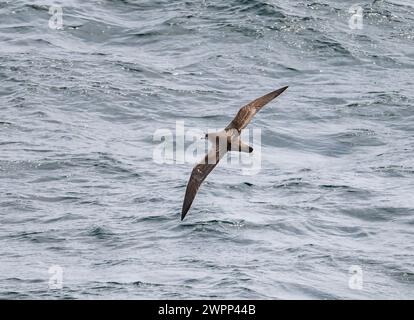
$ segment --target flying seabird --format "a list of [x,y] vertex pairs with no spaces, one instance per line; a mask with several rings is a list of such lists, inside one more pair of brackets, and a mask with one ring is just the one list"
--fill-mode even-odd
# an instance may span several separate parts
[[288,87],[288,85],[275,91],[269,93],[249,103],[241,108],[235,117],[225,129],[221,131],[213,133],[209,133],[204,136],[213,144],[213,146],[202,161],[194,167],[187,185],[185,196],[182,209],[181,220],[183,220],[188,212],[199,188],[202,183],[223,157],[228,151],[234,151],[251,153],[254,149],[242,141],[240,137],[242,129],[246,127],[259,110],[268,103],[285,91]]

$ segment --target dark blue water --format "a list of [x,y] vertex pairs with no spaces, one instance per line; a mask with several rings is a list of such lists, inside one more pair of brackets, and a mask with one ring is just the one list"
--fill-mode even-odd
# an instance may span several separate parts
[[[129,298],[186,299],[190,298],[373,299],[414,298],[414,4],[408,0],[360,2],[363,12],[363,29],[349,28],[351,1],[266,1],[262,0],[130,1],[63,1],[63,26],[57,30],[49,28],[49,8],[55,1],[0,1],[0,298]],[[157,164],[153,158],[155,131],[161,129],[175,130],[177,121],[184,121],[186,129],[224,128],[244,103],[287,84],[289,89],[257,115],[248,128],[261,128],[261,170],[255,175],[242,175],[237,166],[218,165],[202,186],[187,218],[180,223],[181,204],[193,163]],[[48,281],[56,274],[48,269],[56,264],[62,271],[63,289],[53,289]],[[354,266],[359,270],[360,287],[350,285]]]

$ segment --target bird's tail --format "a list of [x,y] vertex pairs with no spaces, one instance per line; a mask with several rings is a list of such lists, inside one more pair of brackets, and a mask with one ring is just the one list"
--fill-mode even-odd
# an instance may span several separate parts
[[235,151],[249,153],[253,152],[253,148],[247,144],[240,140],[236,142],[233,141],[231,145],[228,146],[229,151]]
[[241,140],[239,146],[240,144],[239,151],[242,152],[251,153],[253,152],[253,148],[247,144],[242,141]]

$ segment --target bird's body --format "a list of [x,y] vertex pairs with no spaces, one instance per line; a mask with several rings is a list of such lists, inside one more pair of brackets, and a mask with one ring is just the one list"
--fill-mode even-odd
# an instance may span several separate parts
[[244,152],[251,153],[254,149],[240,139],[241,130],[245,128],[260,109],[287,89],[287,87],[282,88],[265,95],[253,101],[241,108],[235,117],[225,129],[218,132],[206,134],[206,138],[213,144],[213,146],[203,160],[194,167],[187,186],[182,211],[181,220],[183,220],[191,206],[197,192],[201,184],[227,152],[232,151]]
[[246,152],[250,153],[250,147],[242,141],[241,142],[241,137],[240,133],[237,129],[232,128],[228,129],[225,129],[221,131],[213,133],[206,134],[206,138],[214,145],[218,143],[222,143],[227,145],[227,151],[233,151]]

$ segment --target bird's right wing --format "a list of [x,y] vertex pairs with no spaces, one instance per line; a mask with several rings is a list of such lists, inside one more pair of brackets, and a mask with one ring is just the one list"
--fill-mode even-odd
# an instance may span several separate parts
[[182,211],[181,220],[183,220],[191,206],[194,199],[201,184],[215,167],[221,159],[227,152],[227,140],[226,144],[222,143],[216,143],[215,147],[213,146],[204,159],[193,168],[189,181],[187,185],[186,192],[183,204]]
[[258,111],[265,105],[271,101],[285,91],[288,87],[287,86],[274,91],[269,93],[253,101],[241,108],[235,117],[229,125],[225,128],[226,130],[234,128],[239,131],[245,128]]

